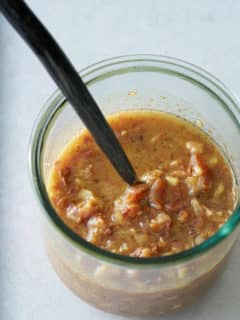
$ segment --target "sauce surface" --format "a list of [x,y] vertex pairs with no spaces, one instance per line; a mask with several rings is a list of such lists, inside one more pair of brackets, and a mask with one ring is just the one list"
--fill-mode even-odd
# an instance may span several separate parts
[[141,257],[159,256],[177,253],[195,246],[199,244],[214,234],[230,216],[234,207],[234,181],[232,171],[218,148],[203,131],[186,121],[170,114],[152,111],[128,111],[113,115],[108,118],[109,122],[140,178],[144,183],[132,187],[128,186],[123,182],[94,141],[86,129],[69,143],[52,168],[48,186],[48,191],[52,204],[59,215],[67,225],[81,237],[101,248],[118,254]]

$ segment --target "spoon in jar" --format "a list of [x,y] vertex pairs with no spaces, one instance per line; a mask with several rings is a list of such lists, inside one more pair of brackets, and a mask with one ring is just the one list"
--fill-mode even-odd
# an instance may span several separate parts
[[121,177],[130,185],[137,183],[137,176],[130,162],[111,128],[108,124],[100,109],[81,78],[65,54],[57,43],[47,30],[27,5],[21,0],[0,0],[0,9],[5,17],[31,48],[42,63],[50,75],[86,126],[101,149],[105,154]]

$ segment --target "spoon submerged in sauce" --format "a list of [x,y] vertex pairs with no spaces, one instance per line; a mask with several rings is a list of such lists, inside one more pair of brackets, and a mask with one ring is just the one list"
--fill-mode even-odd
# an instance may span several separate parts
[[42,63],[50,75],[86,126],[101,149],[105,154],[121,177],[131,186],[137,182],[137,176],[130,162],[111,128],[108,124],[100,109],[76,70],[60,47],[51,35],[27,5],[21,0],[0,0],[0,9],[5,17],[31,48]]

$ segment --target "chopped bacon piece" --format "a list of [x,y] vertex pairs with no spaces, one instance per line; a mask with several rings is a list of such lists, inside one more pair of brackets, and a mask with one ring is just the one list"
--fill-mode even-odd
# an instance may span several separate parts
[[128,204],[122,211],[122,215],[125,216],[132,218],[135,218],[141,210],[140,204],[139,206],[137,203],[131,203],[133,204]]
[[61,180],[63,183],[65,187],[68,183],[71,175],[71,168],[67,167],[63,168],[60,171]]
[[207,171],[204,175],[200,176],[198,182],[198,189],[202,192],[208,192],[212,187],[212,176],[210,172],[211,171]]
[[102,209],[103,205],[102,200],[101,200],[94,196],[92,192],[89,190],[85,189],[81,189],[81,190],[78,195],[78,203],[74,204],[70,204],[66,209],[66,217],[78,223],[80,223],[86,220],[92,216],[98,211]]
[[192,154],[190,161],[190,166],[189,170],[192,176],[186,178],[186,182],[189,188],[189,193],[195,195],[200,192],[208,192],[212,187],[212,175],[210,170],[207,165],[206,165],[198,154]]
[[147,184],[137,184],[139,185],[132,186],[128,188],[126,192],[127,198],[127,202],[129,203],[133,203],[138,202],[144,198],[147,194],[149,187]]
[[155,180],[150,189],[149,196],[149,200],[150,206],[151,206],[157,209],[162,209],[164,204],[164,200],[166,189],[166,181],[162,179],[159,178]]
[[212,178],[210,172],[207,173],[207,174],[200,176],[191,176],[186,178],[185,181],[188,187],[190,196],[191,195],[196,195],[200,192],[206,192],[210,190],[212,186]]
[[193,176],[200,176],[206,174],[209,170],[206,164],[204,163],[199,154],[192,154],[190,160],[190,170]]

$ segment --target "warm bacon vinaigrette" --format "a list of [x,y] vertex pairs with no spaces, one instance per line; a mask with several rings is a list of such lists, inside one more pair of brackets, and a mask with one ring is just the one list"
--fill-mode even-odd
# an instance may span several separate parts
[[216,146],[203,131],[183,119],[165,113],[150,111],[129,111],[116,114],[109,117],[109,121],[135,169],[138,176],[144,183],[131,187],[126,185],[120,178],[106,158],[96,145],[88,132],[84,130],[67,146],[54,165],[52,169],[48,186],[48,190],[51,201],[58,214],[68,226],[83,238],[99,247],[119,254],[140,257],[167,255],[183,251],[199,244],[214,234],[231,215],[234,205],[234,182],[232,172],[226,161]]

